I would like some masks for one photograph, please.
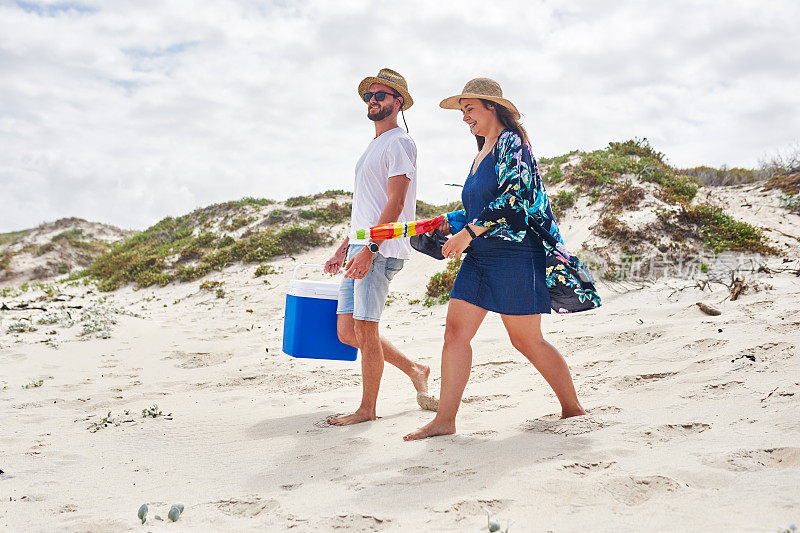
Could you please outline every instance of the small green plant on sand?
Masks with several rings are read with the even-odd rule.
[[[220,288],[218,288],[215,294],[218,299],[224,298],[225,294],[225,293],[224,289]]]
[[[148,511],[148,505],[146,504],[142,504],[139,509],[137,513],[137,517],[140,519],[142,524],[146,523],[146,518]]]
[[[8,334],[20,333],[33,332],[37,331],[37,330],[30,321],[20,320],[21,321],[11,323],[6,330]]]
[[[462,261],[461,258],[449,260],[444,271],[433,275],[428,282],[426,289],[426,297],[424,304],[427,308],[436,304],[443,304],[449,302],[451,290]]]
[[[265,275],[275,274],[277,272],[275,268],[271,265],[263,264],[258,267],[254,273],[255,277],[259,277]]]
[[[212,290],[224,284],[224,281],[212,280],[206,280],[201,283],[198,288],[202,290]]]
[[[39,388],[43,385],[44,381],[43,379],[38,379],[40,380],[33,380],[30,382],[22,386],[23,389]]]
[[[151,407],[146,408],[142,410],[142,418],[157,418],[161,416],[171,420],[172,414],[173,413],[169,413],[165,416],[162,411],[158,407],[158,405],[154,403]]]

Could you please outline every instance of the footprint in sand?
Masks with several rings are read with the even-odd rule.
[[[472,396],[462,399],[462,403],[475,405],[477,411],[487,412],[494,411],[517,406],[519,403],[499,403],[498,400],[502,400],[510,397],[509,395],[503,394],[498,394],[494,395]]]
[[[681,395],[681,398],[685,398],[689,399],[694,398],[720,398],[735,390],[743,385],[743,381],[728,381],[724,382],[714,383],[705,386],[699,391],[693,391]]]
[[[426,474],[430,474],[438,472],[438,470],[432,467],[419,465],[420,466],[414,466],[403,468],[400,472],[405,475],[412,476],[417,476]]]
[[[521,362],[508,360],[510,361],[492,361],[473,365],[470,381],[474,383],[478,383],[486,381],[495,377],[503,375],[514,370],[518,367],[525,364]]]
[[[663,425],[645,430],[642,435],[648,445],[655,441],[668,441],[675,438],[684,437],[701,433],[711,428],[709,424],[698,422],[690,422],[692,423],[674,424]]]
[[[782,320],[780,323],[768,325],[766,329],[773,331],[780,333],[780,334],[795,333],[800,330],[800,321],[789,322],[785,323]]]
[[[609,469],[612,466],[617,463],[614,461],[597,461],[595,462],[578,462],[562,465],[562,469],[572,472],[574,474],[581,476],[585,476],[592,473]]]
[[[776,343],[770,342],[742,350],[732,357],[732,361],[737,361],[748,360],[751,362],[767,362],[779,360],[785,360],[793,357],[795,349],[794,345],[784,342],[778,342]]]
[[[560,420],[559,415],[554,414],[525,422],[522,427],[524,430],[529,431],[567,436],[574,436],[583,434],[598,430],[613,424],[613,423],[600,420],[588,414],[583,416],[578,416]]]
[[[604,484],[603,487],[616,500],[627,505],[632,506],[641,504],[654,497],[662,496],[669,493],[675,492],[681,488],[681,484],[669,477],[658,475],[652,476],[628,476],[615,478]]]
[[[380,531],[391,528],[392,519],[384,517],[378,516],[358,514],[349,514],[343,513],[333,517],[323,517],[319,519],[309,520],[308,525],[315,531],[331,531],[335,530],[358,531]]]
[[[444,506],[426,507],[427,510],[437,513],[450,513],[456,517],[455,520],[460,521],[467,519],[472,520],[474,516],[486,516],[484,508],[488,509],[494,513],[502,511],[509,507],[515,501],[510,499],[495,499],[487,500],[480,499],[476,500],[462,500],[452,504]]]
[[[232,357],[231,353],[224,354],[220,353],[200,352],[187,352],[176,350],[162,359],[163,361],[177,359],[181,363],[175,364],[176,368],[189,369],[200,368],[214,365],[218,365],[223,363]]]
[[[627,331],[620,334],[615,338],[615,342],[624,346],[633,346],[645,344],[661,337],[664,332],[660,330],[654,331]]]
[[[633,387],[652,383],[663,379],[672,377],[678,374],[678,372],[661,372],[659,373],[643,374],[624,376],[617,379],[614,384],[615,388],[622,389],[627,389]]]
[[[704,338],[687,344],[681,348],[681,351],[685,351],[705,353],[714,348],[721,348],[729,343],[728,339],[722,339]]]
[[[246,497],[238,499],[221,500],[204,504],[212,507],[226,515],[249,518],[258,516],[265,513],[269,513],[279,507],[278,501],[271,499],[264,500],[259,497]]]
[[[498,432],[494,430],[481,430],[469,433],[469,436],[488,437],[492,437],[497,436]]]
[[[769,448],[749,450],[741,450],[730,453],[725,459],[710,458],[707,462],[713,466],[721,467],[733,471],[754,471],[775,468],[779,469],[800,467],[800,448],[794,447],[780,447],[778,448]]]

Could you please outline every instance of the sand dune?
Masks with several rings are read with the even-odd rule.
[[[800,279],[780,256],[765,261],[772,271],[746,274],[754,289],[730,302],[728,290],[717,283],[702,291],[690,280],[671,278],[636,285],[600,282],[604,307],[584,314],[545,317],[545,335],[567,358],[588,416],[560,421],[557,401],[543,380],[509,342],[498,317],[490,315],[474,341],[474,366],[454,436],[404,443],[401,436],[430,420],[431,413],[418,409],[412,384],[396,369],[385,370],[376,422],[345,428],[328,426],[326,418],[353,410],[360,398],[359,363],[298,360],[281,353],[283,300],[293,266],[299,262],[323,263],[328,251],[319,249],[273,262],[278,272],[256,279],[253,266],[234,266],[205,279],[224,281],[222,299],[193,282],[135,291],[129,286],[107,296],[79,284],[64,286],[60,312],[70,311],[72,324],[55,316],[50,324],[38,324],[42,310],[0,312],[0,412],[3,421],[0,453],[0,527],[12,531],[141,531],[135,512],[143,502],[151,507],[146,530],[295,531],[476,531],[486,527],[485,506],[504,524],[514,519],[511,531],[727,530],[767,532],[800,520],[800,428],[797,411],[800,388]],[[425,281],[445,265],[417,254],[394,280],[383,333],[405,353],[432,366],[432,390],[438,391],[439,361],[446,307],[408,303],[423,296]],[[179,501],[186,509],[176,525],[154,520]],[[30,315],[37,331],[6,333],[22,314]],[[33,290],[4,299],[9,306],[38,296]],[[733,188],[718,197],[732,206],[743,196]],[[694,304],[699,301],[715,306],[722,315],[707,316]],[[800,217],[786,214],[780,228],[797,228]],[[143,418],[142,411],[156,405],[161,416]],[[81,318],[91,305],[95,318]]]

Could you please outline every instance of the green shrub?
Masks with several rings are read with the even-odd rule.
[[[314,198],[311,196],[294,196],[296,197],[291,197],[286,200],[285,205],[288,207],[296,207],[308,205],[312,204],[314,202]]]
[[[229,236],[219,239],[212,233],[202,233],[196,237],[192,236],[200,215],[195,213],[177,218],[167,217],[148,229],[114,245],[87,269],[87,274],[97,280],[99,290],[112,291],[131,281],[141,288],[156,284],[163,286],[175,279],[186,281],[202,277],[214,269],[220,269],[230,262],[263,262],[277,255],[296,253],[325,242],[325,238],[312,227],[293,226],[255,233],[238,241]],[[179,264],[191,260],[197,263],[192,266],[184,266]]]
[[[263,264],[258,267],[254,273],[255,277],[259,277],[263,275],[268,275],[276,273],[276,269],[271,265]]]
[[[21,238],[33,231],[32,229],[25,229],[27,230],[13,231],[15,232],[0,233],[0,245],[12,244]]]
[[[228,203],[226,205],[239,207],[248,206],[267,206],[275,203],[274,200],[263,198],[245,197],[237,201],[226,202]]]
[[[0,272],[8,269],[11,259],[14,257],[15,253],[9,250],[0,252]]]
[[[257,218],[253,216],[248,217],[240,216],[233,219],[230,224],[226,225],[220,225],[221,229],[228,231],[234,231],[253,222]]]
[[[336,202],[332,202],[327,206],[314,209],[300,210],[300,217],[309,220],[317,220],[326,224],[337,224],[349,218],[351,213],[351,203],[339,204]]]
[[[543,178],[553,184],[561,182],[564,178],[563,172],[560,166],[553,166],[545,169]]]
[[[636,138],[622,142],[610,142],[608,146],[608,150],[624,156],[636,156],[640,158],[650,159],[665,165],[664,154],[653,149],[646,138],[640,139]]]
[[[556,217],[559,218],[564,215],[566,209],[573,206],[575,204],[578,194],[576,190],[562,190],[557,193],[557,195],[551,198],[551,209]]]
[[[606,197],[608,203],[613,211],[621,211],[627,208],[629,209],[637,206],[640,201],[646,196],[643,188],[634,185],[632,181],[628,180],[627,181],[617,184]]]
[[[347,196],[352,197],[353,193],[343,190],[338,189],[336,190],[328,190],[324,192],[315,194],[313,197],[315,199],[324,199],[335,198],[339,196]]]
[[[416,204],[416,218],[420,219],[427,218],[431,218],[445,213],[463,209],[463,205],[460,200],[437,206],[417,199]]]
[[[462,262],[461,258],[457,258],[448,261],[447,265],[444,271],[433,275],[428,282],[426,289],[426,298],[425,305],[430,306],[437,303],[443,304],[449,301],[451,291],[457,274]]]
[[[275,209],[271,211],[267,218],[267,222],[275,224],[276,223],[281,223],[285,221],[291,214],[287,211],[279,209]]]
[[[191,281],[202,277],[206,275],[211,271],[211,267],[206,264],[199,264],[201,265],[186,267],[187,266],[182,266],[177,269],[176,277],[182,281]]]
[[[800,214],[800,194],[786,194],[781,196],[780,203],[781,206],[796,214]]]
[[[570,157],[580,152],[577,150],[573,150],[573,151],[559,156],[551,157],[544,157],[536,159],[539,165],[553,165],[559,167],[568,161]]]
[[[236,242],[234,238],[229,235],[225,235],[217,244],[217,248],[224,248],[229,246]]]
[[[776,249],[768,245],[761,230],[745,222],[737,220],[726,213],[719,207],[708,204],[703,204],[693,207],[684,207],[679,216],[681,222],[694,223],[700,227],[706,245],[716,253],[727,251],[739,251],[755,253],[774,254],[779,253]]]

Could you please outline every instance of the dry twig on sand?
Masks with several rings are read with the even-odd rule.
[[[709,315],[713,316],[717,316],[721,314],[722,313],[718,310],[714,308],[708,306],[700,302],[695,303],[700,309],[700,310]]]
[[[731,296],[730,300],[732,301],[736,300],[743,290],[747,288],[747,285],[743,283],[745,279],[743,275],[741,278],[737,277],[733,281],[731,289]]]

